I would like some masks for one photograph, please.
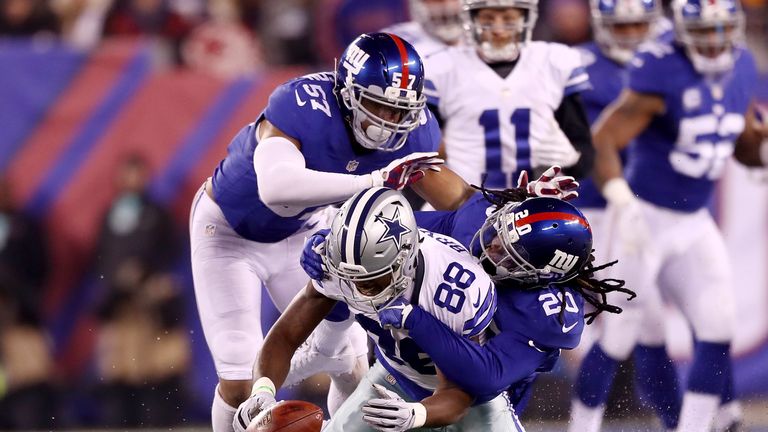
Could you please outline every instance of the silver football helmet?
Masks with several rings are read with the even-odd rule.
[[[418,229],[411,206],[400,193],[391,189],[378,187],[365,190],[356,194],[344,203],[334,219],[326,241],[324,260],[329,273],[342,281],[343,295],[349,306],[363,313],[373,313],[410,287],[415,271],[419,240]]]
[[[517,59],[523,46],[531,41],[532,33],[538,17],[538,0],[462,0],[464,28],[468,40],[475,45],[479,53],[486,62],[496,62],[513,61]],[[503,22],[502,28],[511,32],[515,36],[508,42],[500,46],[487,39],[488,35],[496,27],[496,23],[484,22],[478,18],[478,13],[484,9],[511,9],[518,9],[522,14],[518,19],[512,22]]]
[[[409,3],[410,14],[412,19],[420,23],[426,32],[447,44],[451,45],[457,43],[462,36],[463,30],[461,16],[461,5],[459,0],[444,0],[438,1],[410,0]]]

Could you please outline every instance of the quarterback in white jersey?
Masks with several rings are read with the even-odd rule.
[[[463,0],[465,31],[471,44],[448,49],[427,57],[428,82],[425,87],[429,105],[436,106],[436,110],[443,122],[443,140],[448,166],[470,183],[479,184],[484,177],[488,187],[509,188],[522,170],[537,171],[555,165],[571,168],[569,174],[580,177],[588,173],[593,157],[589,125],[577,93],[589,88],[589,79],[578,52],[564,45],[529,40],[536,18],[537,0]]]
[[[373,427],[380,430],[403,431],[414,428],[451,426],[448,430],[518,431],[523,430],[503,395],[472,407],[474,398],[446,380],[426,353],[410,338],[405,330],[381,327],[378,313],[400,296],[436,317],[458,334],[479,340],[491,321],[496,308],[496,291],[491,279],[464,247],[450,237],[419,231],[411,207],[400,193],[386,188],[372,188],[357,194],[347,201],[336,216],[323,244],[323,257],[329,276],[325,280],[312,282],[294,300],[267,336],[257,368],[258,379],[251,400],[252,410],[264,409],[274,403],[274,390],[284,382],[292,353],[338,301],[346,305],[374,342],[377,361],[354,392],[334,414],[324,431],[368,431]]]

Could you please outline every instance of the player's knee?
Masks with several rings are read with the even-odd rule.
[[[237,380],[233,381],[221,379],[219,381],[218,391],[224,401],[232,407],[237,407],[249,397],[251,392],[252,380]]]
[[[212,345],[212,349],[219,375],[222,379],[231,380],[250,380],[252,377],[252,371],[253,363],[262,344],[261,338],[247,332],[236,330],[227,331],[221,332],[214,337]]]
[[[729,342],[733,339],[735,322],[735,306],[732,298],[723,298],[720,299],[717,307],[700,307],[700,313],[695,313],[690,318],[692,328],[696,338],[700,341],[719,343]]]

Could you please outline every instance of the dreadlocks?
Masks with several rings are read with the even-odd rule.
[[[608,303],[607,294],[611,292],[621,292],[627,294],[629,300],[636,298],[636,292],[624,287],[626,281],[618,279],[610,278],[597,280],[593,275],[598,271],[613,266],[617,261],[608,262],[599,266],[594,266],[595,256],[591,253],[588,262],[577,274],[574,278],[568,281],[554,284],[560,291],[561,306],[559,317],[561,324],[564,319],[566,297],[565,292],[566,287],[576,290],[590,304],[596,309],[592,312],[585,314],[586,324],[591,324],[597,316],[604,311],[611,313],[622,313],[622,308]],[[509,202],[521,202],[534,195],[529,194],[526,188],[517,187],[500,190],[489,189],[484,186],[485,178],[480,186],[472,185],[472,187],[480,191],[486,200],[497,207],[501,207]]]
[[[585,266],[577,274],[575,278],[568,281],[554,284],[560,289],[562,301],[559,318],[562,324],[565,307],[565,298],[564,291],[566,286],[577,291],[589,303],[596,309],[592,312],[585,314],[586,324],[591,324],[597,316],[604,311],[617,314],[622,312],[622,308],[608,303],[607,298],[607,294],[611,292],[621,292],[627,294],[629,301],[636,297],[636,292],[624,287],[625,281],[620,279],[608,278],[599,280],[594,277],[594,273],[598,271],[612,266],[619,261],[615,260],[599,266],[593,266],[595,258],[591,253],[589,260]]]

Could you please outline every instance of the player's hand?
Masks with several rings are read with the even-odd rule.
[[[575,190],[579,187],[579,183],[571,176],[561,176],[559,175],[562,170],[560,166],[555,165],[546,170],[536,181],[528,182],[528,175],[526,171],[522,171],[518,180],[517,188],[525,188],[530,195],[540,197],[549,197],[556,198],[567,201],[578,197],[578,192]]]
[[[632,256],[639,256],[648,245],[650,237],[650,230],[643,214],[641,204],[623,178],[615,178],[607,181],[603,188],[603,193],[608,203],[606,207],[606,216],[618,239],[622,253]]]
[[[384,168],[371,172],[373,187],[387,187],[396,190],[401,190],[407,186],[420,180],[425,176],[427,170],[440,171],[442,163],[444,165],[444,160],[438,157],[438,153],[434,152],[423,152],[411,154],[393,161]]]
[[[318,231],[306,240],[300,259],[300,265],[310,278],[319,282],[324,279],[326,270],[323,262],[322,255],[327,235],[330,233],[330,229],[323,229]]]
[[[575,165],[578,161],[581,155],[576,149],[563,132],[555,119],[550,120],[550,133],[543,139],[537,141],[534,146],[532,154],[532,165],[535,167],[546,167],[556,165],[567,167]]]
[[[413,309],[413,307],[406,299],[400,296],[378,311],[378,315],[381,326],[386,328],[389,327],[399,329],[409,329],[407,323],[407,319]]]
[[[419,427],[425,423],[426,419],[426,409],[421,403],[408,403],[395,393],[378,384],[373,384],[375,391],[379,394],[380,398],[369,399],[362,407],[363,416],[363,420],[376,430],[392,432],[400,432]]]
[[[267,409],[277,403],[274,397],[270,392],[262,391],[254,394],[241,404],[240,405],[235,413],[235,416],[233,420],[233,427],[235,432],[244,432],[252,420],[262,411]]]

